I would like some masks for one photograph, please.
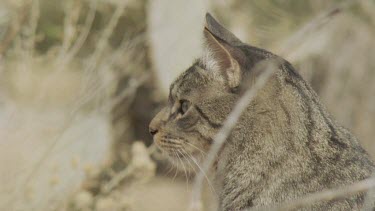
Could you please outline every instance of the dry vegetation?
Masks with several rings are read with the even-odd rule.
[[[370,154],[375,157],[374,131],[375,117],[375,15],[375,2],[370,0],[346,1],[334,1],[312,0],[307,1],[287,0],[247,1],[241,0],[219,1],[189,1],[190,12],[185,11],[186,2],[105,0],[5,0],[0,2],[0,182],[0,210],[185,210],[189,206],[192,178],[187,184],[184,174],[179,175],[176,169],[166,172],[163,157],[151,143],[147,126],[148,122],[165,98],[166,84],[189,64],[200,51],[194,43],[200,43],[202,23],[205,10],[209,10],[243,40],[282,55],[296,65],[302,74],[313,86],[336,119],[355,133]],[[184,11],[183,16],[176,18],[178,11]]]

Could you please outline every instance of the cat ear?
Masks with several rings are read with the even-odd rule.
[[[203,62],[207,68],[213,71],[220,73],[227,82],[230,88],[234,88],[239,86],[241,81],[241,68],[239,62],[241,55],[241,51],[234,46],[243,43],[230,32],[222,26],[208,13],[206,15],[206,25],[204,30],[205,46],[205,50],[203,60]]]
[[[242,44],[241,40],[236,37],[235,35],[225,28],[217,21],[214,19],[210,13],[206,13],[206,17],[205,28],[212,34],[218,38],[233,46],[240,45]]]

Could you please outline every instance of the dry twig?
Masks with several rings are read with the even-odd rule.
[[[253,211],[263,211],[276,210],[280,211],[293,210],[307,206],[317,202],[326,201],[343,198],[352,195],[362,192],[367,191],[375,186],[375,178],[370,178],[353,184],[342,187],[337,189],[327,190],[320,192],[311,194],[303,198],[284,203],[277,206],[260,208],[261,209],[246,209]]]
[[[275,67],[275,63],[270,62],[273,68],[267,68],[268,70],[258,79],[256,84],[250,89],[248,89],[235,106],[233,110],[228,116],[219,132],[216,135],[214,139],[214,144],[212,145],[207,157],[203,164],[203,171],[196,175],[196,179],[193,186],[192,199],[190,206],[190,210],[202,210],[201,196],[204,177],[204,174],[207,174],[214,161],[217,154],[237,122],[243,112],[256,94],[259,89],[261,89],[267,80],[270,74]],[[305,35],[314,31],[328,22],[337,14],[338,14],[358,1],[353,0],[347,0],[320,14],[306,24],[299,30],[294,33],[289,39],[284,42],[279,51],[282,55],[286,56],[291,51],[291,47],[301,43]]]
[[[276,51],[276,52],[280,52],[280,55],[288,55],[289,52],[297,46],[301,44],[305,39],[306,35],[310,34],[315,31],[317,30],[326,24],[336,16],[341,13],[346,9],[353,5],[353,4],[359,2],[355,0],[346,0],[317,15],[317,16],[310,21],[304,25],[286,40],[281,45]]]
[[[261,88],[265,85],[269,78],[278,66],[279,61],[271,59],[273,60],[267,60],[256,65],[256,69],[260,68],[264,69],[263,73],[259,77],[256,82],[251,88],[246,91],[236,104],[232,112],[228,116],[219,132],[218,132],[214,138],[213,144],[203,164],[202,170],[196,176],[195,181],[193,186],[192,197],[192,201],[190,205],[190,209],[195,210],[202,210],[201,198],[203,182],[205,177],[212,165],[215,160],[217,154],[235,126],[242,114]]]

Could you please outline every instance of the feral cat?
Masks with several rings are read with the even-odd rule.
[[[321,104],[316,94],[294,69],[290,63],[267,51],[246,44],[242,42],[217,22],[207,13],[204,34],[206,49],[205,54],[171,84],[168,105],[159,112],[150,124],[150,131],[156,144],[169,155],[173,161],[185,157],[201,163],[212,144],[214,137],[231,111],[243,92],[243,87],[248,87],[258,78],[262,71],[254,71],[253,67],[258,63],[270,59],[278,59],[282,62],[244,112],[219,153],[213,171],[215,183],[215,189],[218,194],[220,210],[239,210],[251,207],[258,207],[280,203],[299,198],[307,194],[342,186],[368,178],[375,169],[373,162],[351,133],[336,123]],[[360,193],[343,199],[317,203],[304,208],[308,210],[359,210],[364,202],[364,194]]]

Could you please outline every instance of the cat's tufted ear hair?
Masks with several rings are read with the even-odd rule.
[[[235,88],[239,86],[241,81],[241,61],[245,58],[241,50],[236,47],[243,43],[229,31],[221,25],[208,13],[206,15],[206,25],[204,31],[205,44],[205,48],[204,55],[202,60],[207,69],[220,73],[225,81],[226,81],[230,88]]]

